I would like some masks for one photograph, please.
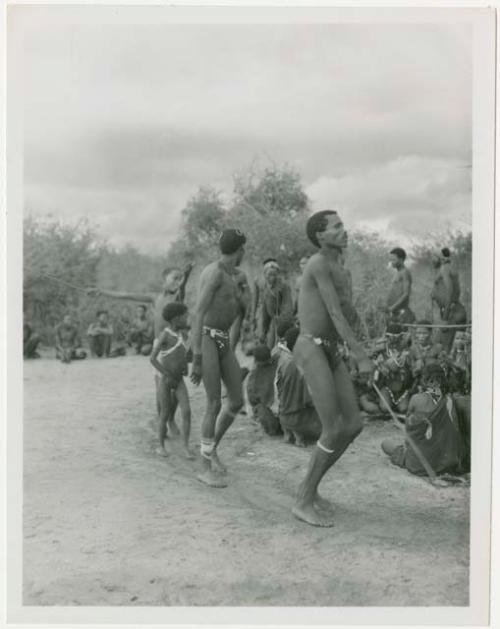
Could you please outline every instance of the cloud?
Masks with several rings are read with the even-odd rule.
[[[399,230],[413,212],[420,217],[428,225],[436,215],[452,214],[451,205],[470,215],[469,171],[461,167],[471,161],[471,97],[472,79],[471,34],[467,24],[426,24],[206,25],[78,26],[33,30],[25,40],[24,74],[25,186],[28,211],[38,213],[48,207],[61,218],[82,215],[96,216],[114,243],[130,238],[146,248],[156,241],[162,247],[164,216],[168,213],[168,237],[179,224],[181,209],[200,184],[211,184],[230,192],[233,173],[247,167],[258,154],[267,153],[276,163],[289,162],[299,170],[310,195],[320,203],[333,195],[351,208],[355,220],[382,220]]]
[[[346,222],[353,226],[358,222],[383,224],[388,231],[417,234],[421,235],[446,222],[455,220],[463,222],[463,218],[471,215],[471,171],[461,162],[415,156],[405,156],[369,169],[337,177],[321,176],[306,189],[316,209],[327,207],[339,208]]]

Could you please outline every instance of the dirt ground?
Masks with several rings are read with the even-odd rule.
[[[64,365],[48,358],[24,362],[25,412],[24,423],[24,605],[47,605],[368,606],[462,606],[468,604],[469,542],[469,489],[463,486],[440,489],[391,465],[379,447],[381,440],[398,432],[389,422],[371,422],[323,482],[322,493],[334,500],[338,511],[335,528],[316,529],[294,519],[290,511],[296,486],[304,473],[311,451],[284,444],[280,438],[268,438],[244,416],[239,416],[220,449],[221,458],[230,466],[228,489],[210,489],[195,480],[199,462],[183,460],[177,440],[169,443],[171,457],[162,460],[155,455],[153,376],[147,359],[131,356],[125,358],[85,361]],[[193,445],[198,443],[204,396],[203,388],[192,390]]]

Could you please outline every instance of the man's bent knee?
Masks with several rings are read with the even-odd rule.
[[[233,414],[236,415],[242,408],[244,404],[244,402],[242,398],[238,398],[234,400],[229,400],[228,406],[228,410]]]

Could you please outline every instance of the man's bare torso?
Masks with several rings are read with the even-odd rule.
[[[219,261],[207,265],[200,276],[200,285],[207,281],[214,273],[217,274],[217,286],[214,295],[203,320],[203,325],[223,331],[228,331],[236,318],[240,312],[241,305],[240,300],[242,285],[246,278],[243,272],[239,270],[235,270],[234,274],[230,274],[227,270],[223,268]]]
[[[391,285],[387,299],[387,307],[392,306],[396,302],[397,302],[404,292],[404,286],[405,278],[409,278],[410,274],[407,268],[400,268],[397,272],[395,277]],[[409,298],[406,298],[399,306],[400,309],[407,308],[409,304]]]
[[[326,338],[340,338],[338,334],[318,288],[315,276],[315,271],[322,269],[326,270],[338,296],[342,313],[350,325],[353,321],[354,308],[350,300],[350,291],[348,278],[342,265],[338,262],[328,260],[322,254],[318,253],[310,258],[304,270],[301,281],[298,303],[298,313],[302,332],[314,336]]]

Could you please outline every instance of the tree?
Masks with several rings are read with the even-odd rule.
[[[292,219],[299,215],[305,215],[309,209],[309,203],[308,198],[302,188],[300,174],[287,164],[280,167],[273,165],[262,170],[262,169],[251,167],[245,172],[234,175],[234,206],[252,209],[262,216],[278,215],[288,219]]]
[[[24,222],[24,265],[23,304],[26,315],[47,337],[47,332],[60,318],[66,309],[77,309],[80,293],[78,288],[95,284],[98,264],[105,245],[86,221],[81,221],[73,225],[66,225],[54,220],[37,219],[29,217]]]
[[[226,215],[224,205],[221,196],[221,192],[210,186],[200,186],[198,190],[189,200],[186,206],[182,211],[183,223],[182,229],[191,247],[196,248],[214,244],[224,225]]]

